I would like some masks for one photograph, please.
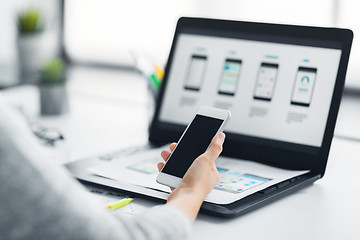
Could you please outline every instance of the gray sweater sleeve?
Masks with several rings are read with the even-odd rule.
[[[126,218],[117,217],[111,214],[90,199],[81,185],[70,176],[62,167],[55,165],[42,155],[42,150],[35,140],[24,121],[4,103],[0,95],[0,227],[1,239],[125,239],[186,239],[190,233],[191,223],[185,214],[174,208],[167,206],[158,206],[136,217]]]

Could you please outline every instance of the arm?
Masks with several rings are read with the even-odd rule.
[[[42,155],[42,150],[22,117],[5,104],[0,94],[0,180],[1,184],[0,199],[0,232],[4,239],[94,239],[184,239],[190,234],[190,220],[195,218],[203,199],[208,191],[213,187],[209,180],[206,169],[198,169],[194,164],[188,172],[183,182],[170,196],[167,205],[154,208],[133,218],[117,218],[93,201],[79,184],[61,167],[54,164]],[[198,158],[199,166],[211,166],[217,152],[221,152],[215,150],[215,156],[210,151]]]
[[[222,147],[225,137],[225,133],[218,133],[212,140],[211,144],[207,151],[196,159],[192,164],[186,173],[180,184],[170,195],[168,199],[167,204],[178,209],[186,214],[190,220],[194,220],[196,217],[203,201],[206,196],[215,186],[220,181],[220,176],[215,165],[215,161],[221,152],[222,151]],[[170,151],[163,151],[161,154],[164,160],[166,161],[170,155]],[[170,147],[171,152],[174,149],[176,144],[172,143]],[[157,168],[161,169],[163,167],[164,163],[159,163]]]
[[[63,168],[55,164],[42,155],[42,150],[22,117],[5,104],[0,95],[0,180],[1,184],[0,199],[0,239],[86,239],[90,240],[123,239],[133,239],[140,240],[151,239],[155,240],[168,239],[186,239],[190,233],[191,223],[185,214],[172,206],[160,206],[133,217],[117,217],[94,201],[78,182],[73,179]]]

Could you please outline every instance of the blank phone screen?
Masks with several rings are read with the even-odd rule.
[[[217,132],[224,120],[215,118],[200,115],[196,115],[194,119],[190,125],[188,129],[179,143],[162,171],[164,173],[175,176],[181,178],[184,176],[187,170],[195,159],[200,155],[205,152],[211,141],[214,136]]]
[[[191,61],[188,69],[187,76],[185,84],[185,89],[198,91],[200,90],[204,75],[206,62],[207,57],[205,56],[194,55],[191,57]]]

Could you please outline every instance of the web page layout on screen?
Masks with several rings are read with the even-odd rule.
[[[226,131],[250,136],[320,147],[324,133],[340,60],[341,51],[337,49],[279,43],[194,35],[190,34],[180,34],[177,43],[160,114],[160,121],[187,125],[191,120],[193,115],[200,106],[207,105],[226,109],[232,112],[232,120],[228,125]]]

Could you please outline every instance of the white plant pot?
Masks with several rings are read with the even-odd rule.
[[[45,61],[46,57],[46,50],[44,46],[45,36],[43,32],[36,33],[20,34],[19,33],[17,41],[18,56],[19,72],[18,70],[19,76],[19,84],[36,84],[39,80],[39,69],[41,65]]]
[[[68,112],[69,108],[68,94],[67,91],[65,83],[59,83],[57,84],[39,84],[40,94],[41,115],[59,115]]]

